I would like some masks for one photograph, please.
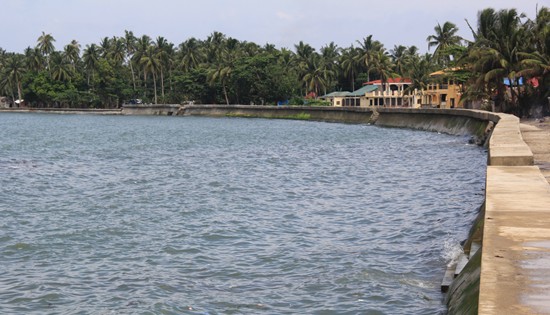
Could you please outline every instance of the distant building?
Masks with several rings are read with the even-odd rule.
[[[349,106],[372,107],[420,107],[420,100],[418,91],[409,91],[411,80],[402,78],[393,78],[382,84],[381,80],[367,82],[359,89],[353,92],[333,92],[323,96],[321,98],[331,101],[332,106]]]
[[[459,108],[463,107],[460,101],[462,93],[462,87],[447,76],[447,72],[442,70],[430,74],[430,76],[434,81],[428,85],[427,89],[422,91],[421,107],[442,108]]]
[[[393,107],[420,107],[420,100],[418,91],[414,90],[410,90],[411,80],[404,78],[390,78],[384,84],[379,80],[372,81],[365,83],[365,86],[372,86],[377,88],[375,89],[365,95],[365,105],[370,107],[374,106]]]
[[[339,107],[343,106],[345,97],[349,95],[352,92],[344,91],[337,91],[325,95],[320,97],[320,98],[325,100],[330,101],[332,106]]]

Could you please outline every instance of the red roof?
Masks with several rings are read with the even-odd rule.
[[[386,83],[390,84],[395,83],[404,83],[409,84],[413,82],[410,79],[406,78],[389,78]],[[364,83],[362,84],[364,85],[380,85],[382,84],[381,80],[375,80]]]

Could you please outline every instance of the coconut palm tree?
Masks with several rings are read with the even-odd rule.
[[[70,81],[74,72],[73,71],[73,66],[68,58],[64,58],[62,54],[58,52],[54,52],[50,55],[51,61],[51,73],[52,79],[62,81]]]
[[[28,46],[25,50],[24,54],[26,58],[26,62],[28,70],[38,72],[44,69],[45,65],[45,59],[38,47],[33,48],[29,47]]]
[[[326,88],[328,84],[329,77],[331,74],[327,68],[322,65],[322,61],[317,57],[313,57],[309,64],[310,68],[306,71],[302,79],[308,91],[313,91],[317,97],[322,89],[324,89],[326,94]]]
[[[435,34],[431,35],[427,37],[428,45],[428,50],[435,46],[434,55],[435,59],[443,63],[443,65],[447,65],[450,60],[450,56],[445,54],[446,50],[455,45],[460,45],[462,38],[456,34],[459,30],[455,24],[447,21],[442,26],[439,22],[434,28]]]
[[[80,45],[76,40],[72,40],[70,44],[69,44],[64,47],[64,55],[70,62],[73,68],[73,71],[76,71],[76,65],[80,58]]]
[[[167,42],[165,38],[161,36],[157,37],[155,44],[156,56],[159,61],[159,67],[158,69],[160,73],[161,85],[161,94],[163,101],[165,96],[164,79],[164,73],[166,69],[170,69],[171,59],[173,52],[173,44]]]
[[[152,41],[150,37],[146,35],[143,35],[137,39],[135,43],[135,52],[133,56],[133,59],[137,65],[141,67],[136,68],[140,71],[144,68],[142,67],[141,66],[141,59],[146,55],[147,51],[151,45]],[[146,73],[143,73],[143,85],[146,91],[147,87]]]
[[[215,31],[210,35],[207,38],[205,42],[205,57],[207,63],[214,63],[224,54],[227,49],[227,38],[223,33]]]
[[[478,30],[474,35],[476,39],[474,46],[470,51],[469,55],[476,80],[475,88],[486,87],[488,95],[494,94],[490,91],[495,89],[496,95],[495,100],[502,109],[506,111],[513,111],[520,115],[520,108],[518,108],[518,85],[519,73],[521,69],[520,57],[522,52],[526,50],[526,42],[524,39],[526,35],[525,29],[521,21],[524,15],[519,15],[515,9],[496,11],[492,9],[486,9],[479,13],[478,18]],[[508,107],[506,104],[505,99],[505,91],[504,78],[510,83],[510,93],[511,99]]]
[[[110,48],[109,46],[110,49],[107,55],[108,55],[109,60],[117,67],[123,66],[122,65],[126,56],[126,51],[123,39],[115,37],[113,37],[111,41]]]
[[[431,55],[427,53],[422,56],[415,55],[408,58],[407,70],[406,76],[411,80],[411,84],[409,86],[406,91],[410,93],[416,90],[421,91],[426,90],[430,81],[430,74],[433,69],[433,64],[431,60]]]
[[[140,60],[140,65],[142,66],[144,74],[144,79],[147,80],[147,73],[151,73],[153,77],[154,91],[154,103],[156,104],[158,103],[157,90],[157,83],[156,85],[157,78],[156,76],[161,66],[160,64],[161,62],[158,57],[157,52],[154,46],[149,46],[147,50]]]
[[[135,45],[136,39],[132,31],[129,31],[125,30],[125,35],[122,39],[126,53],[126,59],[125,59],[130,68],[131,72],[133,88],[134,92],[136,91],[136,86],[134,69],[133,64],[132,57],[135,52]]]
[[[407,62],[406,57],[407,59],[407,47],[406,47],[402,45],[395,45],[393,49],[391,50],[390,51],[390,56],[394,65],[395,72],[402,77],[406,76],[405,75],[405,69],[404,69]]]
[[[335,82],[337,75],[341,72],[339,62],[338,64],[338,59],[340,55],[341,48],[339,48],[333,41],[329,44],[324,46],[320,49],[322,59],[322,63],[327,76],[327,84],[325,87],[325,95],[327,88],[331,89],[335,86]]]
[[[105,37],[101,39],[99,45],[99,51],[102,58],[107,59],[110,52],[111,51],[112,41],[109,37]]]
[[[3,81],[5,80],[4,84],[8,84],[10,83],[15,85],[17,90],[19,100],[23,100],[22,91],[22,78],[26,70],[25,59],[24,55],[16,54],[11,54],[4,59],[2,68],[3,70],[2,76],[4,77]]]
[[[184,42],[179,45],[179,52],[181,57],[180,62],[180,67],[186,72],[187,72],[197,67],[204,59],[204,53],[200,46],[200,42],[195,38],[190,38]]]
[[[208,71],[208,79],[211,85],[217,82],[221,83],[226,103],[228,105],[230,104],[228,94],[227,88],[227,84],[231,75],[233,70],[231,66],[226,64],[218,64],[216,67],[212,68]]]
[[[374,35],[369,35],[361,41],[356,41],[360,46],[360,53],[358,57],[363,64],[366,68],[367,76],[367,81],[370,81],[370,75],[372,68],[373,70],[374,59],[380,52],[385,51],[385,49],[382,43],[376,40],[373,40],[372,37]]]
[[[343,49],[340,58],[340,65],[344,74],[350,78],[352,90],[355,90],[355,79],[360,69],[360,62],[359,58],[360,50],[352,46]]]
[[[48,70],[49,72],[49,56],[55,49],[54,44],[55,40],[51,34],[47,34],[43,31],[41,37],[40,35],[37,41],[37,47],[44,57],[45,57]]]
[[[389,79],[396,76],[392,69],[393,67],[390,57],[385,50],[378,50],[372,55],[371,60],[371,65],[372,69],[377,75],[381,82],[382,91],[385,91],[385,87]]]
[[[308,91],[308,87],[305,79],[304,78],[307,74],[313,68],[311,64],[312,60],[317,57],[318,56],[313,47],[301,41],[295,46],[296,51],[295,56],[294,54],[295,59],[294,63],[297,69],[298,75],[301,80],[303,84],[304,91],[304,95],[306,95]],[[313,57],[314,54],[316,57]]]
[[[98,68],[100,55],[100,50],[96,44],[92,44],[86,46],[83,53],[83,57],[84,66],[87,71],[87,83],[90,87],[90,74],[94,81],[94,75]]]

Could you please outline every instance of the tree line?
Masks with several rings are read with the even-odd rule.
[[[180,103],[188,101],[205,104],[274,104],[280,101],[287,101],[291,104],[302,104],[305,95],[318,96],[334,91],[343,90],[353,91],[369,80],[386,81],[393,77],[403,77],[411,79],[410,91],[426,89],[432,80],[429,73],[446,68],[446,77],[464,86],[462,101],[476,101],[494,109],[526,116],[532,106],[542,106],[547,114],[550,85],[550,10],[543,6],[532,19],[514,9],[495,10],[490,8],[480,11],[475,24],[468,24],[474,40],[467,40],[457,35],[458,27],[451,22],[436,25],[433,34],[427,37],[428,53],[421,54],[416,46],[396,45],[389,50],[371,34],[347,47],[339,47],[332,42],[317,50],[310,45],[301,41],[292,50],[268,44],[261,46],[253,42],[241,41],[216,31],[203,40],[191,38],[176,46],[161,36],[154,39],[146,35],[136,36],[130,31],[82,47],[76,39],[57,50],[54,37],[44,32],[39,36],[35,47],[29,47],[22,53],[7,52],[0,48],[0,95],[6,95],[14,99],[23,99],[31,107],[116,107],[131,99],[141,99],[146,103]]]

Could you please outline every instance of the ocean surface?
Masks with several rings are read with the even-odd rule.
[[[483,200],[486,156],[484,149],[467,143],[467,138],[434,133],[369,126],[297,121],[229,118],[103,116],[0,113],[0,314],[444,314],[445,308],[439,287],[446,267],[469,228]]]

